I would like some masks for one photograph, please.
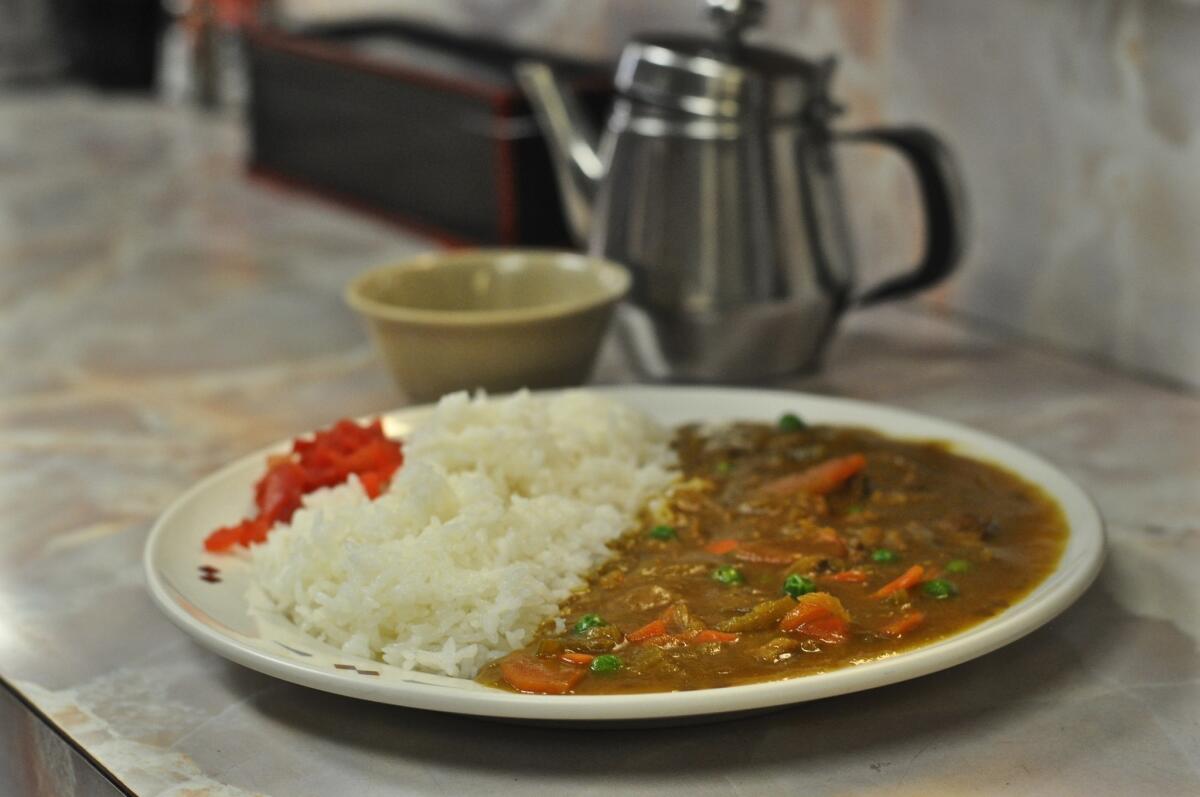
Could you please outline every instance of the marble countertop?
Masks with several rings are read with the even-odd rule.
[[[797,389],[883,401],[977,426],[1035,450],[1063,468],[1093,494],[1108,523],[1111,555],[1097,583],[1074,607],[1039,631],[989,656],[911,682],[732,722],[661,730],[571,731],[513,726],[366,703],[304,689],[244,669],[199,648],[158,613],[145,592],[139,555],[155,515],[195,480],[249,450],[347,415],[386,410],[401,403],[338,294],[343,282],[365,267],[429,247],[423,240],[313,201],[249,182],[241,171],[243,140],[237,123],[144,103],[65,92],[0,95],[0,492],[0,679],[128,791],[140,795],[506,794],[510,793],[631,794],[1196,794],[1200,788],[1200,398],[1011,340],[910,304],[849,316],[821,374],[782,383]],[[78,778],[54,749],[55,734],[34,729],[21,748],[27,780],[63,794]],[[618,353],[606,348],[594,379],[609,383],[630,380]]]

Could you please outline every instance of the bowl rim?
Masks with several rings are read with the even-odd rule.
[[[368,319],[451,327],[512,324],[563,318],[617,302],[627,294],[633,280],[627,268],[611,260],[568,250],[504,248],[472,248],[459,250],[426,252],[414,257],[368,269],[355,276],[345,287],[343,297],[348,305]],[[489,310],[437,310],[409,307],[382,302],[368,296],[362,291],[366,282],[386,273],[455,264],[478,259],[486,260],[501,257],[516,257],[554,262],[565,257],[585,264],[600,275],[600,293],[587,299],[558,301],[532,307]]]

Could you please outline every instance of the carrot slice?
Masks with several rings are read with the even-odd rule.
[[[794,631],[814,638],[828,644],[838,644],[847,640],[849,636],[848,623],[834,615],[830,614],[824,617],[812,619],[800,625]]]
[[[827,643],[834,644],[845,641],[848,637],[848,624],[840,618],[826,610],[817,608],[807,611],[803,614],[803,619],[793,619],[785,618],[780,627],[784,631],[793,632],[812,637]]]
[[[904,574],[892,581],[886,584],[878,590],[870,595],[871,598],[878,599],[886,597],[899,590],[912,588],[922,581],[924,574],[924,568],[920,565],[913,565]]]
[[[842,583],[865,583],[869,580],[869,576],[866,572],[859,570],[848,570],[825,576],[826,580]]]
[[[767,483],[759,488],[759,492],[770,495],[786,496],[802,492],[821,495],[832,492],[865,467],[867,463],[866,458],[861,454],[856,453],[846,456],[828,460],[798,473],[788,475]]]
[[[727,539],[713,541],[705,546],[705,550],[714,554],[721,555],[729,552],[737,548],[739,544],[737,540]]]
[[[511,686],[521,692],[549,694],[566,694],[586,676],[586,669],[554,659],[542,658],[523,653],[515,653],[501,660],[500,667],[502,677]]]
[[[589,665],[596,657],[590,654],[574,652],[566,652],[560,655],[560,659],[568,663],[578,665]]]
[[[727,643],[736,642],[739,638],[739,634],[706,629],[699,631],[692,635],[689,641],[698,644],[702,644],[715,642],[720,643]]]
[[[906,614],[889,623],[879,630],[888,637],[900,637],[919,627],[925,621],[925,613],[918,611],[914,611]]]
[[[627,634],[626,637],[630,642],[638,642],[667,634],[667,624],[661,619],[656,619],[638,629]]]
[[[799,633],[832,644],[843,642],[849,637],[849,615],[838,599],[828,593],[815,592],[800,596],[797,600],[797,605],[780,620],[779,627],[780,631]]]

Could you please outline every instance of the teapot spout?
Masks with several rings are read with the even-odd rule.
[[[569,227],[578,244],[586,247],[592,223],[592,212],[597,191],[607,169],[597,147],[597,133],[586,117],[573,94],[564,87],[549,65],[534,61],[522,61],[516,65],[515,72],[519,84],[529,100],[540,128],[548,144]]]

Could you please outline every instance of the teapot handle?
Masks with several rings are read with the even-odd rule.
[[[959,265],[965,248],[967,211],[957,164],[950,150],[932,133],[924,128],[906,126],[902,127],[874,128],[838,134],[838,140],[850,143],[869,142],[892,146],[905,156],[914,170],[926,218],[926,239],[924,252],[919,262],[907,272],[890,278],[866,291],[855,300],[858,305],[868,305],[908,295],[933,285],[946,278]]]

